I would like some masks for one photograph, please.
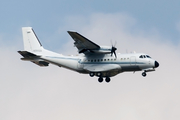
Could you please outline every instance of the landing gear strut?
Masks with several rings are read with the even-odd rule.
[[[143,72],[142,75],[144,77],[146,77],[147,73],[146,75],[146,72]]]

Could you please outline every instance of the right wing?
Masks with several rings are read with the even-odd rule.
[[[76,32],[74,32],[68,31],[69,35],[73,38],[74,42],[75,40],[74,44],[77,48],[79,52],[79,53],[83,53],[87,51],[93,52],[90,50],[99,50],[100,48],[100,46],[94,43],[88,39]]]

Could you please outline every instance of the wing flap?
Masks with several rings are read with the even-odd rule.
[[[93,72],[103,72],[112,70],[121,69],[121,67],[119,65],[115,64],[88,64],[90,65],[85,65],[84,68],[85,70]]]

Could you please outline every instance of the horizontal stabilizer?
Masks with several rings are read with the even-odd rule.
[[[38,57],[38,56],[34,54],[27,51],[18,51],[19,55],[20,54],[25,58],[27,58]]]
[[[19,55],[20,54],[25,58],[21,58],[21,60],[28,61],[30,61],[40,66],[48,66],[49,64],[49,63],[41,59],[40,60],[40,56],[38,56],[32,53],[25,51],[18,51]]]

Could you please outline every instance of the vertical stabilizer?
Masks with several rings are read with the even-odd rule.
[[[22,28],[23,38],[24,46],[24,50],[32,53],[41,52],[42,52],[43,48],[42,45],[38,39],[35,33],[31,27],[24,27]]]

